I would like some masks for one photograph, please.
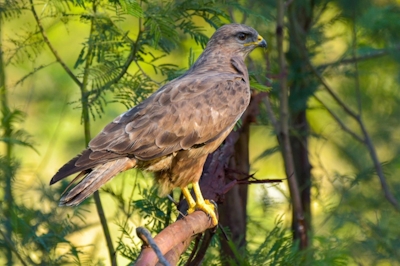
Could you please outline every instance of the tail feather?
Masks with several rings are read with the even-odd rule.
[[[83,171],[85,171],[93,167],[98,164],[99,164],[99,162],[87,160],[92,152],[90,149],[88,149],[83,151],[83,152],[72,159],[69,162],[62,166],[52,178],[50,182],[50,186],[51,185],[69,176],[70,175]],[[87,163],[79,164],[77,162],[83,160],[81,159],[86,159],[85,162]]]
[[[51,178],[50,185],[51,185],[63,179],[68,176],[82,171],[86,172],[100,164],[104,163],[108,161],[115,160],[122,157],[121,155],[110,152],[104,151],[93,151],[90,149],[86,149],[80,154],[72,159],[58,170],[58,172]]]
[[[77,185],[66,193],[60,200],[60,206],[76,206],[92,194],[113,177],[121,172],[129,169],[135,167],[136,163],[136,160],[129,158],[125,157],[99,165],[93,168],[91,172],[86,175]]]

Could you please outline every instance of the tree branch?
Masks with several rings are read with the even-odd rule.
[[[157,257],[160,263],[165,266],[169,266],[170,265],[168,261],[164,258],[159,248],[156,243],[152,237],[150,232],[145,228],[141,227],[136,228],[136,232],[140,239],[144,242],[145,246],[151,247],[156,254]]]
[[[293,158],[293,155],[289,135],[289,123],[288,88],[286,72],[286,66],[285,57],[283,49],[284,32],[284,11],[285,9],[283,0],[278,0],[278,10],[276,31],[277,35],[277,42],[278,56],[280,72],[282,73],[280,80],[280,131],[278,132],[278,136],[282,149],[284,164],[293,206],[294,217],[297,221],[298,228],[296,230],[300,236],[300,247],[305,249],[308,245],[308,239],[306,226],[300,194]]]
[[[37,14],[34,7],[33,0],[29,0],[31,5],[31,10],[33,14],[40,31],[41,34],[45,42],[55,57],[58,63],[62,66],[65,71],[80,88],[82,84],[79,80],[72,72],[69,68],[64,62],[61,58],[56,50],[52,45],[45,31]]]
[[[396,199],[390,191],[389,187],[386,180],[381,164],[379,161],[376,151],[371,138],[366,128],[363,120],[361,116],[350,109],[336,94],[333,90],[325,81],[321,75],[312,64],[308,58],[307,61],[308,64],[312,70],[326,90],[334,99],[343,110],[351,117],[356,121],[360,128],[364,139],[357,137],[353,134],[350,133],[350,130],[344,130],[347,132],[358,140],[365,144],[369,152],[372,161],[381,184],[382,189],[387,200],[394,206],[397,211],[400,211],[400,206]],[[331,112],[327,109],[337,122],[341,121]]]
[[[353,64],[356,62],[367,61],[367,60],[379,58],[384,56],[389,55],[390,50],[388,49],[384,49],[386,50],[380,50],[364,55],[348,58],[344,58],[340,59],[337,61],[320,65],[316,68],[319,70],[323,70],[322,71],[329,67],[343,65],[349,64]],[[392,48],[392,49],[398,51],[396,50],[400,50],[400,45],[398,45]]]
[[[363,133],[365,139],[365,143],[370,154],[372,160],[383,190],[385,196],[388,201],[395,207],[397,211],[400,211],[400,207],[399,204],[396,199],[390,191],[390,189],[387,183],[385,176],[383,172],[382,166],[379,160],[374,146],[368,132],[367,131],[364,124],[361,119],[358,121],[361,129]]]
[[[35,74],[40,70],[45,68],[57,62],[58,61],[53,61],[53,62],[43,65],[41,65],[37,67],[36,67],[30,72],[17,81],[14,85],[15,86],[16,86],[24,82],[26,79]]]
[[[315,94],[314,93],[314,98],[323,105],[323,106],[334,119],[339,125],[342,129],[343,130],[349,134],[358,141],[364,144],[366,143],[364,139],[358,135],[348,127],[347,127],[345,123],[343,123],[337,115]]]
[[[90,29],[88,41],[88,49],[86,61],[84,69],[83,78],[80,88],[81,93],[82,115],[83,124],[84,130],[85,142],[85,146],[88,146],[91,138],[90,122],[89,111],[89,92],[88,88],[89,84],[89,70],[93,60],[93,51],[94,47],[91,41],[92,36],[95,30],[95,19],[94,15],[91,19]],[[110,232],[108,226],[107,221],[102,204],[99,193],[99,191],[95,191],[93,195],[95,202],[96,208],[105,239],[111,263],[111,265],[116,266],[117,264],[116,260],[116,256]],[[97,10],[97,1],[93,1],[93,14],[96,14]]]
[[[154,237],[154,242],[159,248],[162,254],[166,254],[170,250],[174,249],[174,247],[198,234],[203,232],[210,228],[214,227],[211,220],[204,212],[200,211],[195,211],[195,212],[181,219],[170,225]],[[155,265],[159,259],[153,249],[149,247],[145,247],[142,251],[140,255],[134,265],[138,266],[147,265]]]

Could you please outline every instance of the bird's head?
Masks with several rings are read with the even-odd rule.
[[[236,55],[240,55],[244,58],[254,49],[258,47],[267,47],[267,42],[260,36],[256,30],[252,28],[245,25],[239,24],[228,24],[219,28],[213,35],[210,39],[206,49],[214,50],[221,50],[230,51],[230,53]]]

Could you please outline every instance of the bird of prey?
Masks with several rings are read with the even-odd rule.
[[[73,206],[77,205],[108,181],[119,173],[134,168],[155,172],[155,177],[158,184],[160,196],[168,194],[174,187],[180,187],[189,205],[189,214],[196,209],[202,210],[210,216],[214,225],[218,223],[213,204],[203,198],[198,184],[207,155],[215,151],[231,131],[249,104],[250,98],[249,76],[244,60],[255,47],[266,47],[266,42],[253,28],[239,24],[229,24],[221,27],[213,34],[202,54],[186,73],[164,85],[148,98],[136,106],[117,117],[110,123],[94,138],[90,142],[86,150],[60,168],[49,183],[53,184],[74,173],[79,173],[72,183],[81,177],[81,181],[77,185],[65,193],[60,200],[60,205]],[[191,195],[187,186],[192,184],[196,200]]]

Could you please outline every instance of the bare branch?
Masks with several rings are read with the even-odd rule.
[[[33,75],[40,70],[45,68],[57,62],[55,61],[44,65],[40,65],[40,66],[35,68],[30,72],[24,76],[13,85],[16,86],[22,83],[28,78]]]
[[[359,115],[357,114],[346,105],[336,94],[330,87],[322,76],[316,69],[312,64],[308,57],[307,60],[307,62],[310,67],[312,71],[318,79],[325,89],[332,97],[338,104],[338,105],[344,109],[344,111],[356,120],[360,119],[359,118]]]
[[[337,61],[320,65],[316,68],[319,70],[325,70],[326,68],[336,66],[349,64],[353,64],[356,62],[367,61],[367,60],[379,58],[385,56],[389,54],[390,49],[385,49],[386,50],[380,50],[364,55],[355,57],[353,56],[350,58],[344,58]],[[391,49],[396,50],[400,50],[400,45],[399,45],[392,48]]]
[[[329,113],[344,131],[348,133],[354,138],[358,141],[364,144],[366,143],[364,139],[358,135],[353,131],[345,125],[335,113],[315,94],[314,93],[314,98],[323,105],[323,106]]]
[[[396,210],[400,211],[400,206],[396,199],[390,191],[389,187],[386,180],[382,167],[377,155],[376,150],[374,146],[371,138],[360,115],[352,111],[336,94],[332,89],[325,81],[319,72],[315,68],[309,60],[307,60],[309,65],[314,73],[317,77],[328,93],[330,94],[343,110],[355,120],[359,126],[362,132],[364,139],[349,132],[352,130],[346,130],[343,123],[341,125],[344,130],[349,133],[358,140],[365,144],[370,154],[371,160],[372,160],[377,174],[381,184],[382,189],[386,198],[396,209]],[[327,108],[328,112],[333,116],[336,121],[340,124],[340,120],[334,115],[334,113]],[[313,96],[322,103],[315,95]]]
[[[359,124],[364,136],[366,145],[368,149],[376,171],[378,176],[385,196],[388,201],[395,207],[397,211],[400,211],[400,207],[399,204],[396,199],[390,191],[390,189],[387,183],[385,176],[383,172],[382,166],[378,158],[375,148],[362,120],[360,118],[359,123]]]
[[[289,137],[289,120],[288,91],[288,87],[286,74],[283,74],[280,79],[280,130],[278,134],[279,141],[282,149],[284,164],[293,206],[294,217],[298,226],[296,229],[300,236],[300,244],[301,248],[306,248],[308,245],[308,239],[306,226],[300,194],[293,158],[293,155]],[[284,37],[283,33],[284,25],[284,11],[285,9],[283,0],[278,0],[278,10],[276,31],[277,35],[277,40],[278,58],[280,70],[281,73],[286,73],[286,64],[283,48],[283,43]]]
[[[45,42],[55,57],[58,63],[63,67],[65,71],[80,88],[83,85],[64,62],[61,58],[56,50],[52,45],[46,33],[36,12],[34,7],[33,0],[30,0],[31,10],[33,14],[37,24],[40,30],[40,32]]]

